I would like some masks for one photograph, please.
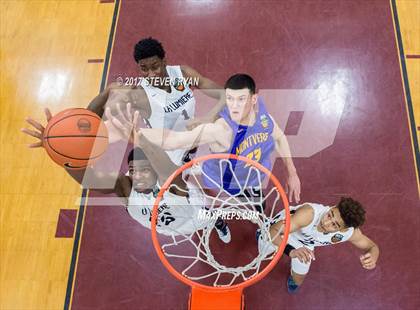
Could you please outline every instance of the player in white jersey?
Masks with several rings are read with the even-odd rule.
[[[180,177],[176,182],[178,187],[166,191],[159,205],[158,214],[157,232],[168,235],[190,234],[206,226],[206,222],[199,219],[198,214],[200,209],[204,207],[205,198],[192,188],[192,184],[185,184]],[[126,208],[131,217],[147,228],[151,229],[151,216],[155,200],[160,189],[160,185],[166,180],[156,174],[151,164],[142,149],[136,148],[130,152],[128,158],[129,168],[128,179],[131,183],[131,189],[127,201]],[[165,163],[160,163],[160,165],[165,165]]]
[[[150,104],[150,116],[144,120],[148,128],[170,128],[174,130],[185,130],[189,121],[195,116],[195,99],[192,90],[185,81],[184,75],[181,66],[166,66],[166,78],[169,82],[168,91],[154,86],[145,79],[141,79],[141,86],[144,90]],[[176,164],[180,165],[184,162],[183,157],[187,150],[185,149],[177,149],[179,150],[168,151],[169,156]]]
[[[142,225],[150,229],[151,215],[156,195],[160,191],[159,186],[178,168],[161,148],[155,146],[143,137],[137,136],[136,145],[140,146],[131,151],[128,158],[129,170],[128,175],[121,174],[114,176],[97,172],[91,167],[81,170],[66,170],[75,180],[87,188],[96,189],[104,193],[114,193],[123,200],[124,205],[131,216]],[[197,214],[204,205],[204,200],[202,196],[198,196],[194,188],[188,187],[181,176],[173,180],[176,186],[172,187],[167,191],[160,204],[158,219],[158,232],[169,235],[189,234],[206,226],[206,222],[198,218]],[[42,147],[43,125],[32,119],[26,119],[37,131],[29,129],[22,129],[24,133],[41,140],[28,146],[33,148]],[[104,189],[104,184],[110,184],[110,181],[114,181],[114,188]],[[53,117],[47,108],[45,112],[48,121]],[[88,178],[89,184],[84,183]]]
[[[287,285],[289,293],[295,293],[303,282],[309,270],[312,260],[315,260],[315,248],[322,246],[331,245],[347,241],[349,241],[364,253],[360,257],[360,261],[363,268],[368,269],[374,269],[379,256],[379,248],[374,242],[362,233],[359,227],[362,226],[365,220],[365,211],[360,203],[350,198],[341,198],[338,204],[332,207],[314,203],[307,203],[290,208],[291,212],[291,223],[289,236],[285,252],[291,259],[291,274],[287,281]],[[283,230],[284,213],[279,215],[274,224],[271,225],[270,230],[271,235],[274,239],[272,244],[263,240],[262,236],[257,233],[259,251],[267,255],[273,253],[283,238],[277,234]]]
[[[134,110],[138,110],[146,125],[151,128],[166,128],[176,130],[184,130],[189,126],[204,122],[212,122],[225,104],[221,99],[223,88],[211,80],[203,76],[189,66],[167,66],[165,52],[160,42],[152,38],[146,38],[139,41],[134,48],[134,58],[139,68],[139,77],[129,78],[123,78],[122,88],[112,84],[108,89],[98,96],[98,100],[94,100],[89,107],[99,115],[103,114],[105,109],[104,98],[107,106],[111,110],[115,110],[118,103],[124,105],[130,102]],[[193,86],[199,88],[207,95],[221,101],[207,114],[207,117],[200,119],[195,118],[195,99],[191,87]],[[168,152],[173,162],[178,165],[188,161],[188,151],[180,149]]]

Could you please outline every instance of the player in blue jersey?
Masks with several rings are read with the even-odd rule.
[[[225,84],[226,96],[226,106],[220,113],[220,118],[213,123],[203,124],[190,131],[174,131],[166,129],[141,129],[141,134],[145,135],[149,140],[167,150],[208,144],[212,153],[229,153],[244,156],[256,161],[271,170],[272,164],[270,157],[275,149],[282,159],[286,167],[288,174],[286,185],[290,201],[294,200],[299,203],[300,197],[300,181],[291,157],[289,145],[285,136],[269,113],[268,113],[262,100],[256,93],[255,83],[249,75],[243,74],[236,74],[228,79]],[[205,173],[218,179],[214,174],[219,172],[215,161],[206,161],[203,167]],[[235,166],[235,175],[239,177],[240,181],[244,181],[248,171]],[[235,188],[231,188],[233,181],[229,183],[229,176],[225,175],[223,187],[229,191],[235,193]],[[238,161],[235,165],[246,165]],[[211,186],[210,182],[206,183]]]
[[[174,131],[167,129],[142,129],[138,132],[143,135],[150,141],[167,150],[171,150],[195,147],[199,145],[208,144],[212,153],[231,153],[247,157],[260,163],[271,171],[272,165],[270,156],[275,150],[282,159],[286,167],[288,174],[286,186],[290,201],[294,200],[299,203],[300,197],[300,181],[293,162],[286,137],[274,120],[268,113],[261,98],[257,95],[255,82],[248,74],[235,74],[225,82],[226,107],[219,113],[220,117],[214,123],[202,124],[190,131]],[[223,188],[233,194],[238,193],[238,185],[232,185],[232,177],[226,169],[223,179]],[[211,177],[220,172],[216,162],[207,161],[203,167],[203,171]],[[235,174],[238,178],[243,182],[248,170],[240,166],[245,164],[239,161],[233,163],[235,167]],[[210,181],[206,184],[211,187]],[[231,240],[229,236],[225,240]]]
[[[271,171],[272,165],[270,156],[275,148],[275,141],[273,134],[275,123],[267,112],[264,104],[262,98],[258,98],[255,104],[256,109],[250,113],[256,115],[252,123],[240,121],[238,122],[233,119],[231,111],[234,111],[235,107],[230,106],[225,107],[219,114],[221,118],[230,128],[233,134],[231,143],[228,149],[222,152],[243,156],[256,161]],[[214,159],[203,162],[203,181],[207,188],[223,187],[224,190],[234,195],[240,193],[241,189],[248,188],[259,189],[260,184],[258,179],[247,167],[247,162],[230,159],[231,168],[226,161],[222,162],[223,178],[222,180],[223,184],[220,184],[220,160]],[[228,100],[233,100],[231,95]],[[233,176],[234,171],[235,177]]]

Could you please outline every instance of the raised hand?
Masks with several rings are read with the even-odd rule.
[[[297,204],[300,200],[301,184],[298,176],[295,172],[294,174],[289,175],[287,180],[286,187],[286,193],[288,193],[289,202],[292,202],[294,199]]]
[[[28,145],[29,148],[34,148],[43,147],[43,141],[42,139],[45,128],[43,125],[29,117],[25,119],[27,123],[28,123],[34,128],[38,130],[35,130],[26,128],[22,128],[21,131],[30,136],[37,138],[39,141]],[[48,123],[51,118],[52,118],[52,114],[48,108],[45,108],[44,111]]]
[[[117,104],[117,112],[114,116],[111,112],[110,108],[105,108],[105,114],[108,120],[109,121],[105,122],[109,132],[110,137],[114,137],[111,142],[121,139],[130,141],[132,144],[134,141],[134,134],[138,125],[139,113],[140,112],[136,110],[133,114],[132,112],[131,103],[127,103],[124,112],[121,108],[120,104]]]

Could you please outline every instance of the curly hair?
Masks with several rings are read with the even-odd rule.
[[[165,52],[161,43],[157,40],[152,38],[153,37],[149,37],[139,41],[134,47],[134,55],[133,53],[134,58],[137,63],[142,59],[148,58],[151,57],[156,56],[162,59],[165,57]]]
[[[362,226],[365,221],[365,214],[366,212],[363,207],[359,202],[352,199],[348,197],[342,197],[340,201],[337,206],[341,216],[346,226],[347,227],[351,227],[356,228]]]

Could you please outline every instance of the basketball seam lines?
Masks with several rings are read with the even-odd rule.
[[[48,132],[59,122],[70,117],[77,116],[89,116],[97,119],[101,121],[103,120],[96,115],[96,114],[94,115],[86,113],[81,113],[83,114],[72,114],[62,118],[58,120],[54,123],[48,128]],[[85,109],[80,108],[80,109],[85,110]],[[77,109],[79,108],[74,108]]]
[[[104,136],[90,135],[67,135],[63,136],[51,136],[43,137],[43,139],[59,138],[74,137],[91,137],[104,138],[108,138],[108,136]]]
[[[105,153],[106,149],[100,154],[94,157],[82,158],[80,158],[68,156],[59,152],[52,147],[47,138],[46,140],[48,145],[51,149],[53,151],[58,154],[62,156],[70,159],[81,160],[86,160],[93,159],[97,158],[101,156]]]

